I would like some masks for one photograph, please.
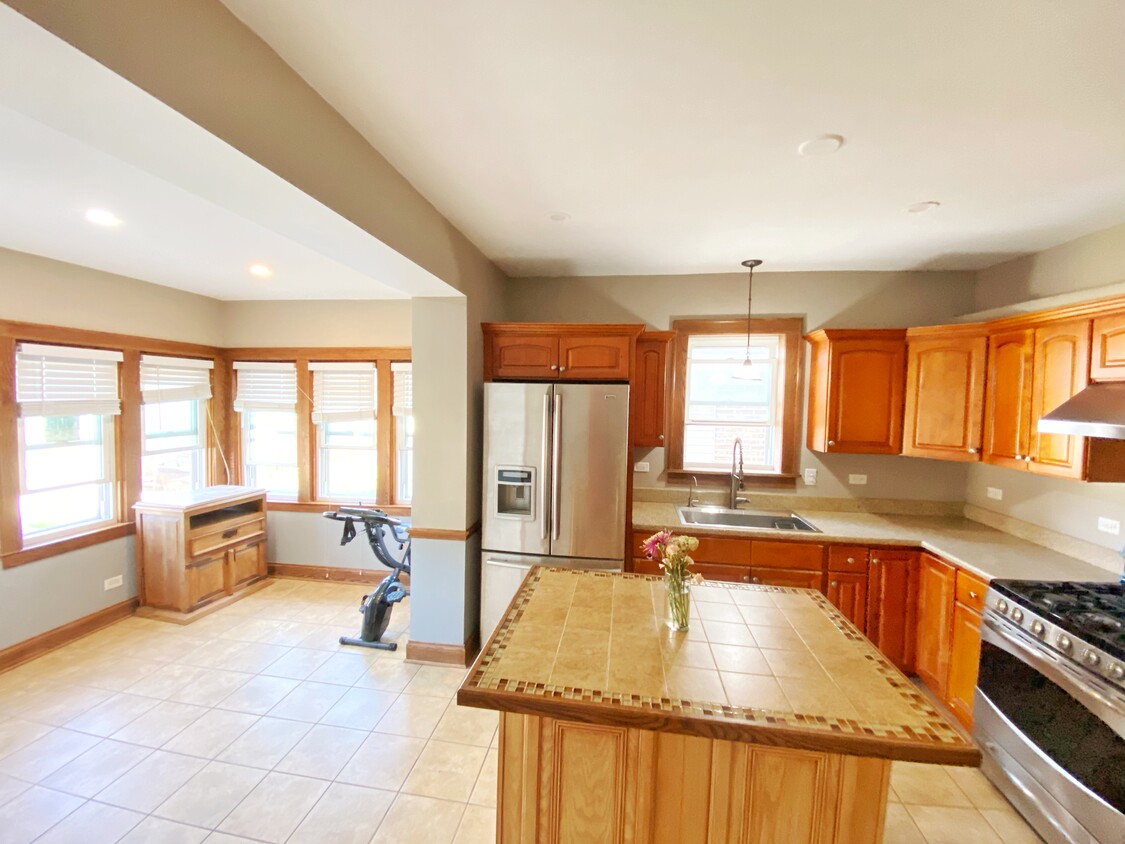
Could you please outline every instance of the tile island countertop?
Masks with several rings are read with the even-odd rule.
[[[664,587],[661,579],[642,575],[568,570],[535,566],[458,692],[459,704],[509,712],[795,749],[942,764],[979,765],[980,751],[817,591],[713,582],[693,587],[691,629],[675,634],[664,625]]]

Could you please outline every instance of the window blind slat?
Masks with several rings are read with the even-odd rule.
[[[393,362],[391,366],[393,377],[393,415],[398,416],[412,416],[412,364],[408,362]]]
[[[376,414],[376,373],[374,363],[320,364],[310,363],[309,367],[313,372],[313,406],[312,419],[315,424],[373,419]]]
[[[295,363],[277,363],[235,362],[234,367],[238,373],[234,409],[239,413],[254,410],[295,411],[297,400],[296,367]]]
[[[123,359],[122,353],[103,350],[24,344],[19,344],[16,357],[16,390],[20,416],[116,415],[121,412],[118,390],[118,362]]]
[[[191,400],[204,400],[212,398],[210,375],[213,361],[142,355],[140,369],[140,382],[143,404]]]

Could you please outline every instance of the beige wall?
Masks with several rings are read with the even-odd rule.
[[[759,315],[804,315],[808,331],[820,327],[901,327],[946,321],[973,308],[974,274],[945,272],[889,273],[867,272],[759,274],[754,279],[754,314]],[[515,320],[647,323],[650,328],[667,329],[675,318],[737,316],[746,314],[746,274],[718,275],[534,279],[509,281],[508,318]],[[811,488],[799,482],[797,493],[822,496],[891,497],[940,500],[961,500],[967,473],[963,465],[890,456],[821,455],[802,449],[800,467],[818,469],[818,484]],[[635,474],[637,487],[661,486],[664,449],[636,450],[633,458],[651,463],[651,472]],[[848,486],[848,474],[867,474],[867,486]]]
[[[409,347],[411,343],[411,300],[341,300],[337,301],[242,301],[221,303],[223,345],[229,347],[277,346],[344,346]]]

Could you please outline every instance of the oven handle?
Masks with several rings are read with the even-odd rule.
[[[992,618],[985,617],[982,621],[982,638],[1016,656],[1051,680],[1059,685],[1125,739],[1125,705],[1102,693],[1092,682],[1093,678],[1083,677],[1051,654],[1034,648],[1005,630]]]

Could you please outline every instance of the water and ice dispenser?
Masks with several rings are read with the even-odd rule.
[[[531,467],[496,467],[494,482],[496,486],[497,516],[504,518],[535,520],[534,501],[534,489],[535,469]]]

